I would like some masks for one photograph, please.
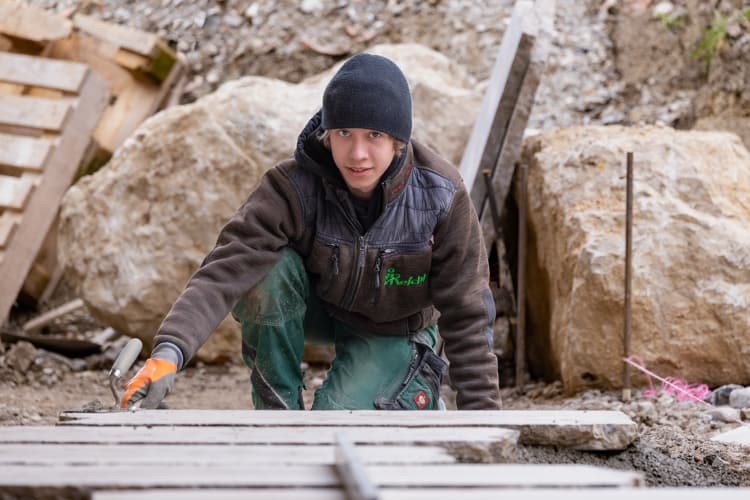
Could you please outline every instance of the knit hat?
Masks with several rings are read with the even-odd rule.
[[[363,53],[350,58],[333,77],[323,93],[322,118],[322,129],[361,128],[381,131],[405,143],[409,142],[412,126],[412,115],[411,96],[406,78],[395,63],[384,57]]]

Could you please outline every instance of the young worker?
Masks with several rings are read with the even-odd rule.
[[[456,168],[430,150],[411,139],[412,109],[408,84],[401,70],[388,58],[362,53],[348,60],[326,86],[320,110],[300,133],[293,159],[285,160],[266,173],[255,191],[221,231],[218,240],[171,309],[155,337],[151,357],[130,382],[120,404],[124,408],[142,398],[142,408],[155,408],[171,389],[176,372],[185,365],[230,310],[241,325],[243,358],[251,370],[252,397],[255,409],[303,409],[301,361],[304,339],[333,343],[337,354],[322,386],[316,391],[313,409],[436,409],[445,363],[435,352],[439,334],[443,339],[459,409],[497,409],[500,405],[496,358],[492,350],[492,325],[495,317],[494,300],[488,286],[488,265],[474,208]]]

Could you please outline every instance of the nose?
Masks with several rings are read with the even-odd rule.
[[[354,137],[351,143],[351,147],[349,152],[350,158],[354,161],[360,162],[368,158],[368,153],[366,141],[361,138]]]

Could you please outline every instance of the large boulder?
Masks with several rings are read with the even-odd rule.
[[[77,183],[65,196],[61,208],[60,251],[66,267],[66,278],[75,286],[96,319],[122,333],[143,339],[148,346],[167,311],[214,242],[221,227],[249,195],[264,172],[280,160],[291,155],[298,134],[309,117],[319,108],[323,88],[338,66],[297,85],[261,77],[247,77],[224,85],[216,92],[188,106],[174,107],[147,120],[123,145],[105,168]],[[438,53],[420,45],[386,45],[373,47],[370,51],[394,59],[404,70],[414,93],[415,134],[454,162],[458,162],[481,98],[465,71]],[[198,354],[199,359],[210,362],[239,357],[239,332],[233,321],[225,320]]]
[[[736,135],[722,132],[687,132],[664,128],[581,127],[554,131],[527,139],[522,159],[529,167],[529,252],[527,265],[530,330],[529,337],[530,365],[534,373],[561,380],[569,393],[590,386],[621,388],[624,314],[625,196],[626,152],[634,152],[634,206],[631,353],[640,357],[647,367],[660,374],[716,386],[729,383],[750,384],[750,155]],[[645,383],[644,377],[636,376],[635,383]]]

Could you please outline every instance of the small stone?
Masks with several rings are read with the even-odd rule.
[[[259,6],[257,3],[253,3],[246,8],[243,14],[246,19],[251,20],[257,17],[259,13]]]
[[[740,413],[743,420],[750,420],[750,408],[744,408],[740,410]]]
[[[321,0],[303,0],[300,5],[299,8],[300,11],[306,14],[311,14],[322,10],[323,6]]]
[[[703,400],[714,406],[724,406],[729,404],[729,399],[730,395],[734,390],[743,388],[743,386],[735,384],[730,384],[721,386],[712,391],[710,395]]]
[[[8,351],[6,355],[6,360],[7,364],[19,372],[26,372],[31,366],[37,352],[35,347],[31,343],[24,341],[20,341],[13,345]]]
[[[223,17],[223,23],[231,27],[236,28],[244,24],[245,20],[241,17],[237,15],[232,14],[228,14]]]
[[[210,70],[206,77],[206,81],[210,84],[215,84],[219,82],[221,78],[218,71],[216,70]]]
[[[657,17],[667,16],[673,12],[674,8],[674,3],[667,1],[662,1],[655,5],[653,9],[653,14]]]
[[[740,419],[740,413],[738,409],[727,406],[719,406],[707,412],[711,417],[713,421],[729,423],[736,422]]]
[[[729,405],[734,408],[739,409],[746,408],[750,408],[750,387],[745,387],[747,388],[742,388],[733,390],[729,395]]]

